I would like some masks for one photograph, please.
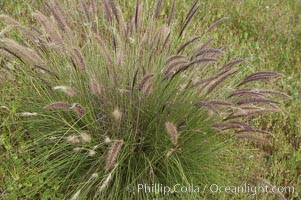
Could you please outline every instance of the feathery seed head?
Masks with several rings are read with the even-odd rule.
[[[45,106],[44,108],[50,110],[60,109],[63,110],[67,110],[71,109],[72,105],[68,103],[64,102],[53,102],[55,103],[51,103]]]
[[[89,150],[88,153],[89,156],[94,156],[96,153],[96,151],[94,150]]]
[[[176,127],[173,123],[168,121],[168,122],[165,123],[165,125],[167,132],[168,133],[173,144],[175,147],[177,144],[178,136],[178,132]]]
[[[122,111],[121,113],[117,107],[113,112],[112,114],[114,119],[116,120],[114,121],[119,121],[122,117]]]
[[[80,141],[78,136],[74,135],[71,135],[67,137],[66,140],[71,143],[79,143]]]
[[[97,80],[95,79],[91,79],[90,82],[90,87],[93,95],[100,95],[101,93],[100,85],[99,84]]]
[[[79,190],[72,196],[71,200],[77,200],[80,195],[81,191],[81,189]]]
[[[73,97],[74,96],[78,93],[77,92],[74,88],[67,86],[56,86],[55,85],[54,90],[59,90],[63,92],[69,96]]]
[[[107,144],[111,142],[112,141],[109,137],[105,137],[104,143],[105,142]]]
[[[83,134],[82,132],[80,136],[82,141],[86,143],[91,142],[91,135],[85,132]]]
[[[39,114],[35,112],[31,113],[33,112],[23,112],[21,113],[17,113],[18,116],[28,117],[32,116],[36,116]]]
[[[105,164],[105,170],[107,171],[113,167],[117,159],[123,145],[123,140],[114,140],[111,144],[109,148]]]
[[[82,107],[79,103],[75,103],[69,108],[72,110],[78,115],[80,116],[84,116],[85,115],[85,111],[84,107]]]

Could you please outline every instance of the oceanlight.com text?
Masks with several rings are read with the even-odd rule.
[[[153,184],[138,184],[135,186],[128,186],[128,192],[149,193],[153,193],[157,194],[166,195],[170,193],[234,193],[232,194],[247,193],[252,195],[256,195],[260,193],[294,193],[296,188],[289,186],[277,186],[259,185],[255,185],[245,184],[237,186],[229,186],[214,184],[209,184],[202,186],[191,184],[183,184],[165,185],[158,183]]]

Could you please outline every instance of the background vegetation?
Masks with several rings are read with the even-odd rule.
[[[296,0],[268,0],[264,1],[254,0],[247,1],[231,0],[205,0],[200,2],[202,6],[191,27],[192,31],[202,26],[204,30],[213,22],[223,17],[229,17],[226,21],[216,29],[212,35],[215,39],[216,45],[228,45],[229,58],[249,58],[248,63],[243,70],[246,74],[258,70],[272,70],[284,73],[285,77],[274,83],[273,87],[281,90],[291,95],[292,99],[287,100],[282,106],[283,114],[272,114],[267,117],[256,119],[256,123],[264,126],[266,130],[273,130],[273,143],[269,148],[244,142],[238,144],[238,149],[247,148],[248,150],[236,152],[240,162],[233,169],[233,174],[240,178],[241,182],[248,182],[254,177],[260,176],[277,186],[293,186],[296,190],[294,194],[285,194],[288,199],[298,199],[301,195],[301,134],[300,130],[301,122],[300,114],[301,110],[300,102],[301,84],[301,2]],[[1,129],[0,142],[0,198],[16,199],[19,192],[25,187],[38,185],[24,175],[24,166],[27,162],[26,153],[21,153],[23,142],[20,138],[17,130]],[[1,13],[9,14],[25,24],[31,22],[31,11],[36,9],[43,10],[42,1],[12,1],[0,0]],[[185,13],[190,8],[192,1],[179,0],[177,4],[178,15]],[[57,185],[45,185],[43,199],[48,199],[56,189]],[[135,1],[118,1],[122,7],[134,8]],[[262,199],[275,199],[275,195],[267,194],[260,194],[255,198]],[[237,199],[245,199],[244,194],[233,196]],[[1,97],[8,95],[5,91],[1,91]],[[0,118],[0,123],[4,123],[8,119]],[[58,194],[56,198],[61,199],[62,194]],[[166,6],[172,1],[165,1]],[[228,199],[233,197],[226,196],[223,198]]]

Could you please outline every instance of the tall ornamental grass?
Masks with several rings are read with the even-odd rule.
[[[195,1],[183,19],[177,13],[176,0],[168,7],[160,0],[153,4],[137,1],[131,12],[127,12],[112,0],[94,1],[76,1],[67,0],[62,3],[54,0],[45,2],[45,12],[35,11],[31,14],[35,21],[32,25],[24,26],[7,15],[0,15],[0,19],[8,24],[0,31],[0,51],[4,61],[1,78],[2,89],[6,94],[1,100],[2,115],[8,116],[9,122],[1,124],[1,129],[20,133],[25,143],[20,153],[26,153],[30,156],[24,165],[24,170],[36,173],[27,173],[30,180],[39,180],[40,185],[25,188],[26,198],[40,198],[46,185],[56,185],[55,199],[57,192],[63,193],[65,199],[152,199],[161,194],[137,192],[137,184],[188,185],[203,186],[207,184],[222,184],[231,182],[232,178],[227,175],[232,165],[226,161],[231,157],[232,148],[228,143],[232,138],[247,139],[265,145],[270,145],[271,133],[247,123],[255,116],[279,111],[277,98],[286,97],[283,93],[268,89],[256,88],[254,83],[269,83],[283,74],[263,70],[244,77],[240,69],[245,66],[243,58],[228,61],[225,55],[226,47],[215,45],[210,35],[216,26],[223,22],[226,18],[219,19],[205,30],[191,31],[192,20],[198,11],[199,2]],[[169,198],[197,199],[202,193],[168,193]],[[17,126],[16,130],[10,127]]]

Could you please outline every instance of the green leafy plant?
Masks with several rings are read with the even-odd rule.
[[[226,157],[231,156],[231,149],[227,141],[231,136],[223,133],[228,130],[237,138],[248,139],[268,146],[270,133],[248,124],[249,119],[256,115],[279,111],[275,97],[287,97],[283,93],[271,90],[258,89],[252,86],[246,87],[256,81],[269,81],[273,78],[282,77],[280,73],[265,71],[253,73],[242,80],[238,65],[246,59],[240,59],[226,62],[222,59],[226,49],[222,47],[212,48],[212,39],[207,36],[225,17],[215,22],[199,36],[195,36],[189,28],[192,19],[198,11],[198,0],[194,3],[183,21],[177,19],[175,9],[176,1],[173,2],[167,16],[161,14],[162,1],[157,1],[154,11],[137,0],[132,16],[126,16],[113,0],[104,0],[100,6],[93,0],[88,4],[84,1],[70,7],[54,1],[46,4],[48,15],[37,11],[32,14],[40,26],[25,27],[5,14],[0,16],[9,24],[1,33],[0,50],[8,59],[5,69],[10,95],[2,101],[4,105],[10,98],[14,103],[14,110],[9,106],[3,105],[8,112],[14,116],[8,120],[22,128],[22,136],[26,142],[24,149],[30,156],[27,169],[34,183],[38,182],[41,186],[25,188],[26,198],[42,197],[38,195],[48,195],[51,191],[40,192],[44,186],[51,185],[52,191],[64,193],[64,198],[79,199],[151,199],[158,196],[154,193],[146,193],[130,189],[140,184],[184,185],[193,184],[202,186],[211,183],[222,183],[231,181],[227,175],[227,170],[232,167],[225,162]],[[169,197],[197,198],[200,193],[169,193]],[[10,29],[16,29],[23,35],[19,38],[13,40],[9,35]],[[2,124],[1,129],[10,125]]]

